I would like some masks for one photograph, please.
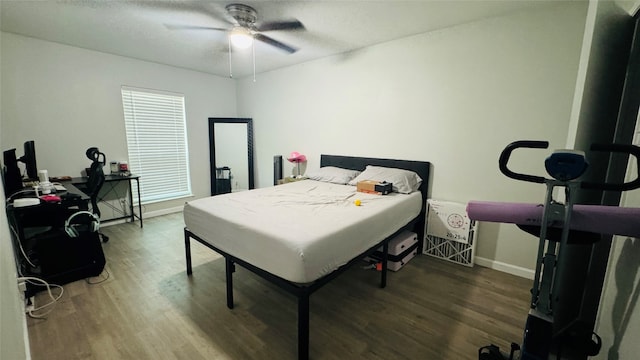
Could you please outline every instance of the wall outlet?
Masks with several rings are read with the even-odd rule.
[[[24,295],[24,291],[25,293],[27,289],[26,285],[26,281],[20,280],[18,282],[18,288],[20,292]]]
[[[27,285],[25,280],[19,279],[18,282],[18,287],[21,298],[23,300],[25,307],[25,312],[28,313],[34,310],[35,306],[34,304],[35,298],[34,296],[30,297],[31,298],[26,298]]]
[[[18,287],[21,299],[24,301],[26,300],[25,295],[27,290],[26,281],[22,280],[18,280]]]

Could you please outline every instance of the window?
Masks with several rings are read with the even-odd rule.
[[[190,176],[189,172],[184,99],[184,95],[152,90],[134,88],[122,86],[122,97],[126,130],[130,172],[140,176],[141,203],[148,203],[179,198],[191,195]]]

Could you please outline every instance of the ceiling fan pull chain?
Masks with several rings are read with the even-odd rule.
[[[232,71],[232,52],[231,41],[229,37],[230,36],[227,36],[228,42],[228,46],[229,52],[228,50],[229,56],[229,70],[230,78],[233,78]]]
[[[255,42],[256,41],[252,42],[252,46],[253,62],[253,82],[256,82],[256,68],[255,51]]]

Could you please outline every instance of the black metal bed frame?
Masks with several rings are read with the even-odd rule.
[[[235,270],[235,263],[240,265],[295,296],[298,301],[298,359],[303,360],[309,359],[309,299],[310,295],[348,269],[355,263],[382,247],[382,266],[380,287],[385,288],[387,279],[387,269],[388,247],[389,241],[405,229],[409,229],[417,232],[419,238],[423,238],[426,212],[426,204],[429,182],[430,163],[426,162],[383,159],[325,155],[321,155],[321,166],[335,166],[362,171],[368,165],[386,166],[412,170],[419,174],[423,180],[420,190],[422,194],[422,209],[419,215],[393,234],[334,271],[313,282],[306,284],[295,283],[270,273],[228,253],[219,249],[191,232],[188,228],[184,228],[187,275],[192,275],[192,266],[190,244],[190,240],[193,239],[222,255],[225,259],[227,308],[233,309],[233,284],[232,275]]]
[[[381,279],[380,288],[386,287],[388,243],[393,236],[384,240],[361,255],[353,259],[348,263],[329,274],[309,284],[297,284],[270,273],[251,264],[227,253],[211,245],[207,242],[185,228],[185,244],[187,268],[187,274],[192,275],[192,268],[190,252],[190,239],[194,239],[209,248],[221,254],[225,259],[225,265],[227,305],[228,309],[233,309],[234,305],[233,296],[233,288],[232,273],[235,272],[235,263],[240,265],[295,296],[298,300],[298,360],[308,359],[309,347],[309,299],[310,295],[346,270],[354,263],[372,253],[382,245],[383,249]]]

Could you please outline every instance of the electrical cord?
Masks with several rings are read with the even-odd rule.
[[[22,242],[20,241],[20,237],[16,229],[11,225],[10,226],[11,230],[15,236],[21,252],[26,261],[34,268],[38,267],[30,260],[30,259],[27,255],[22,245]],[[9,196],[6,201],[8,203],[13,200],[14,196],[22,193],[33,192],[36,190],[32,189],[24,189],[26,190],[21,190]]]
[[[46,319],[46,316],[54,310],[51,308],[47,311],[41,314],[35,314],[35,312],[56,304],[58,300],[62,297],[64,293],[64,289],[62,286],[55,284],[50,284],[44,280],[36,277],[27,276],[25,277],[18,277],[17,281],[24,281],[36,286],[46,286],[48,294],[51,299],[52,300],[48,303],[39,307],[35,307],[27,312],[30,317],[37,319]],[[60,293],[56,296],[53,295],[51,288],[52,286],[60,289]]]
[[[22,243],[20,240],[20,238],[17,232],[13,226],[10,226],[11,229],[15,236],[17,240],[16,242],[18,243],[20,249],[22,254],[25,259],[33,268],[37,268],[27,255],[22,245]]]
[[[134,204],[129,203],[127,195],[129,190],[127,190],[122,194],[118,190],[118,185],[110,185],[110,188],[103,193],[101,192],[102,197],[97,200],[109,208],[115,213],[126,215],[130,209],[131,206],[135,206],[135,202]],[[105,200],[105,197],[110,197],[111,193],[116,198],[121,200],[119,201],[120,209],[111,202]],[[146,210],[146,204],[141,206],[143,214]]]
[[[106,281],[110,278],[110,274],[106,268],[105,268],[102,273],[95,277],[96,278],[103,274],[106,274],[106,277],[97,281],[91,281],[91,278],[86,278],[85,280],[87,284],[92,285],[98,284],[102,283]]]
[[[12,201],[14,196],[25,193],[31,192],[35,192],[35,189],[31,188],[29,189],[24,189],[16,192],[10,195],[6,200],[7,204],[8,203]]]

